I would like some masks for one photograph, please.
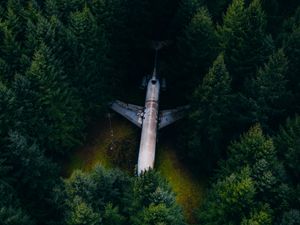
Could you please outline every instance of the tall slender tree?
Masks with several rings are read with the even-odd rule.
[[[195,91],[192,102],[192,111],[190,115],[190,120],[191,126],[189,129],[192,133],[189,132],[189,147],[192,157],[198,159],[208,158],[207,162],[206,169],[210,169],[219,158],[221,154],[222,143],[224,143],[224,132],[230,123],[230,115],[232,104],[231,79],[224,63],[224,58],[222,53],[214,62],[212,67],[204,78],[202,83]]]
[[[174,67],[177,73],[177,79],[183,80],[181,83],[182,87],[180,88],[185,88],[189,90],[193,90],[196,84],[200,83],[204,75],[205,75],[213,61],[217,56],[216,50],[217,42],[216,32],[212,21],[208,12],[206,8],[200,8],[195,14],[190,23],[186,27],[184,31],[182,36],[179,36],[177,43],[178,53],[178,58]],[[186,75],[190,75],[187,77]]]
[[[268,130],[275,125],[278,124],[278,121],[282,121],[287,115],[288,109],[291,102],[290,100],[292,97],[287,87],[287,65],[288,63],[282,49],[270,56],[268,63],[265,64],[263,68],[259,69],[258,73],[256,78],[252,80],[251,92],[251,97],[254,98],[256,105],[256,112],[258,120],[264,128],[268,128]]]
[[[68,149],[72,148],[81,139],[80,137],[82,133],[83,123],[81,102],[70,87],[66,81],[64,72],[61,68],[61,64],[54,58],[51,51],[45,44],[41,44],[40,48],[35,52],[33,60],[29,69],[26,74],[26,77],[30,80],[32,89],[36,92],[37,98],[35,103],[38,107],[38,115],[42,115],[45,123],[44,125],[44,129],[37,132],[40,132],[39,139],[39,143],[53,153],[63,153]]]
[[[267,58],[271,54],[273,47],[273,42],[271,37],[267,35],[266,28],[266,19],[265,14],[263,11],[259,0],[254,0],[247,8],[245,5],[244,0],[234,0],[228,9],[224,17],[222,27],[219,28],[221,47],[225,53],[225,61],[229,71],[233,78],[233,86],[235,90],[243,90],[244,81],[254,76],[259,66],[263,65]]]

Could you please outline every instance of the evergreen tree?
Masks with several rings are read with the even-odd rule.
[[[171,25],[170,31],[173,36],[176,36],[176,34],[180,34],[184,29],[190,22],[193,17],[200,7],[203,6],[203,0],[182,0],[178,2],[180,3],[179,4],[177,8],[178,8]]]
[[[39,130],[40,134],[38,137],[38,142],[54,153],[63,153],[77,144],[81,134],[83,125],[82,114],[82,108],[81,103],[76,95],[66,82],[64,73],[61,68],[61,64],[53,57],[52,53],[46,45],[41,44],[40,48],[35,52],[33,60],[29,69],[26,74],[31,83],[32,90],[36,91],[37,97],[37,102],[35,102],[39,111],[37,112],[45,122],[44,126],[45,130]]]
[[[170,225],[168,224],[185,225],[182,215],[180,207],[176,204],[175,200],[175,196],[170,187],[167,183],[156,171],[151,170],[145,172],[136,178],[134,182],[134,200],[133,209],[135,213],[131,216],[131,220],[134,225],[141,224],[163,224]]]
[[[256,190],[256,201],[262,201],[270,205],[277,212],[281,212],[286,206],[286,202],[290,201],[288,194],[290,191],[284,183],[286,178],[286,174],[281,162],[277,159],[277,152],[274,146],[272,139],[263,135],[262,130],[258,124],[250,129],[247,133],[243,135],[239,141],[235,141],[229,146],[228,153],[228,159],[221,162],[221,166],[218,173],[218,177],[225,177],[236,171],[238,171],[246,166],[250,168],[250,175],[254,182]]]
[[[16,40],[16,36],[4,23],[0,24],[0,32],[2,37],[0,41],[0,50],[2,62],[1,63],[2,74],[1,75],[6,81],[7,82],[11,82],[14,78],[15,73],[19,71],[20,71],[21,59],[22,52],[21,51],[21,47],[20,43]]]
[[[171,190],[170,186],[167,184],[166,180],[161,177],[160,174],[152,170],[145,172],[136,178],[134,182],[134,192],[135,198],[134,198],[137,203],[138,207],[143,206],[147,207],[148,206],[152,203],[160,204],[161,203],[165,204],[169,206],[175,203],[175,197]]]
[[[106,225],[119,225],[124,224],[125,218],[125,217],[120,214],[119,209],[118,207],[114,207],[113,204],[110,203],[106,205],[105,210],[103,217],[103,223]]]
[[[272,223],[272,219],[271,210],[266,206],[264,206],[258,209],[254,209],[254,211],[250,213],[250,217],[248,218],[243,218],[241,225],[254,225],[252,224],[259,225],[270,225],[274,223]]]
[[[252,79],[251,94],[252,98],[254,98],[256,105],[256,112],[258,120],[265,128],[271,127],[275,125],[287,115],[288,108],[290,103],[289,100],[291,98],[291,94],[287,88],[287,82],[286,78],[287,70],[287,60],[282,50],[279,51],[270,56],[268,63],[264,65],[264,67],[259,70],[256,79]]]
[[[75,171],[70,178],[66,180],[63,190],[65,194],[65,202],[68,208],[64,208],[67,221],[70,215],[76,215],[81,212],[77,212],[78,208],[76,209],[78,201],[86,210],[91,218],[98,217],[94,214],[101,214],[101,220],[107,221],[108,220],[107,216],[110,214],[115,216],[115,221],[122,221],[122,216],[128,216],[128,210],[130,209],[131,199],[131,179],[119,170],[111,170],[107,171],[101,167],[97,165],[90,174],[84,173],[81,171]],[[116,211],[115,207],[119,207],[119,213]],[[111,206],[112,203],[113,209]]]
[[[280,225],[296,225],[300,223],[300,214],[299,210],[293,210],[293,209],[288,212],[284,213],[282,219],[280,223]]]
[[[221,154],[221,150],[225,135],[223,133],[230,124],[230,115],[232,102],[231,85],[231,81],[225,65],[222,53],[214,62],[212,67],[204,78],[202,83],[195,91],[192,102],[192,111],[190,115],[190,122],[191,126],[188,130],[193,132],[189,134],[190,138],[188,146],[191,152],[191,158],[201,159],[206,158],[207,165],[203,168],[210,170],[214,164],[219,158]]]
[[[256,209],[255,203],[254,199],[256,190],[255,189],[255,185],[253,180],[250,176],[250,169],[246,167],[242,169],[223,178],[218,180],[212,187],[203,205],[198,213],[198,220],[199,224],[213,224],[217,225],[226,224],[233,224],[231,225],[240,224],[247,224],[244,217],[250,216],[250,212]]]
[[[246,80],[254,75],[259,66],[263,64],[272,51],[273,47],[272,39],[266,34],[266,19],[265,14],[263,11],[259,0],[255,0],[250,4],[248,8],[245,7],[244,0],[234,0],[228,9],[224,17],[222,26],[219,30],[221,41],[221,47],[225,53],[225,61],[229,71],[233,78],[233,85],[235,90],[241,90]]]
[[[173,66],[177,74],[176,79],[182,80],[179,88],[189,90],[193,90],[196,84],[200,83],[204,75],[213,61],[217,56],[216,51],[217,39],[216,34],[213,23],[208,12],[205,8],[200,8],[197,12],[193,17],[191,21],[185,29],[183,35],[178,38],[177,46],[178,50],[178,56],[177,63]],[[189,74],[188,78],[185,77]]]
[[[108,82],[107,71],[107,51],[108,47],[105,35],[103,29],[97,26],[97,23],[89,8],[86,5],[82,10],[70,14],[68,29],[70,30],[68,43],[71,43],[70,50],[71,48],[72,54],[67,65],[66,70],[73,85],[78,91],[83,100],[84,105],[86,106],[88,111],[93,107],[95,111],[95,107],[101,109],[107,101],[108,92],[109,90],[107,86]]]
[[[100,214],[93,211],[92,207],[84,202],[79,196],[76,196],[71,203],[69,201],[70,213],[66,215],[66,221],[65,219],[66,224],[71,225],[98,225],[102,224]]]
[[[231,0],[206,0],[206,3],[210,12],[212,15],[212,17],[218,21],[221,20],[222,17],[228,6],[231,2]]]
[[[4,185],[0,183],[0,220],[1,224],[6,225],[22,225],[26,224],[30,225],[34,225],[36,224],[23,208],[21,207],[19,199],[17,198],[16,194],[11,186]]]
[[[300,169],[300,150],[299,146],[300,140],[300,117],[296,115],[296,117],[292,119],[288,119],[285,125],[286,126],[281,127],[279,132],[276,138],[275,139],[275,143],[279,153],[280,158],[283,160],[284,165],[288,171],[287,175],[291,176],[293,182],[297,183],[299,179]]]
[[[0,133],[0,146],[4,146],[4,143],[6,143],[6,139],[8,134],[8,131],[13,127],[14,121],[15,97],[13,92],[3,84],[0,81],[0,128],[1,126]]]
[[[298,103],[300,99],[300,81],[299,76],[300,72],[299,68],[300,58],[300,25],[296,25],[293,29],[292,33],[289,34],[287,38],[284,42],[284,51],[289,61],[287,76],[289,86],[292,91],[294,97],[293,110],[294,111],[299,111],[299,107]]]
[[[173,208],[169,208],[164,204],[160,204],[156,205],[154,204],[150,204],[150,206],[146,208],[143,209],[137,216],[133,218],[133,225],[141,225],[139,224],[148,225],[156,224],[173,225],[183,225],[185,224],[182,219],[183,218],[177,218],[179,217],[177,213],[178,212],[171,209]]]

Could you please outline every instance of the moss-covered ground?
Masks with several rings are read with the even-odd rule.
[[[133,150],[135,156],[137,152],[140,135],[140,130],[121,117],[114,115],[111,119],[111,126],[108,118],[95,123],[91,126],[91,133],[89,134],[85,145],[77,149],[71,156],[65,166],[65,176],[67,177],[76,169],[81,169],[85,171],[91,170],[97,163],[107,168],[112,168],[116,166],[110,152],[115,150],[110,148],[117,142],[121,142],[128,139],[132,139],[136,140],[136,149]],[[180,160],[176,153],[176,147],[172,145],[172,141],[168,137],[168,135],[164,135],[166,140],[159,141],[156,158],[156,169],[168,180],[176,195],[177,201],[182,207],[186,218],[188,222],[193,223],[194,219],[193,214],[193,210],[200,204],[204,194],[205,181],[194,175],[190,169]],[[133,175],[134,170],[133,167],[128,170]],[[136,162],[136,158],[131,162]]]

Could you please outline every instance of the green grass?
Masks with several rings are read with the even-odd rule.
[[[158,149],[156,160],[156,167],[159,172],[167,179],[172,188],[176,194],[176,199],[178,203],[182,206],[184,214],[186,218],[189,223],[193,223],[195,222],[193,210],[200,205],[204,196],[205,182],[201,182],[199,178],[195,177],[191,172],[178,158],[173,148],[166,144],[162,144]]]
[[[64,170],[65,177],[69,177],[74,170],[79,169],[85,171],[89,171],[97,164],[99,164],[106,168],[111,168],[116,167],[109,155],[110,148],[112,141],[119,141],[131,138],[136,138],[139,144],[140,131],[124,119],[118,116],[113,116],[112,121],[113,138],[112,140],[110,127],[108,119],[99,122],[93,125],[91,129],[91,133],[87,139],[87,144],[77,149],[66,164]],[[184,214],[188,222],[193,223],[194,221],[193,210],[198,207],[202,200],[203,199],[205,182],[201,182],[199,178],[195,177],[191,171],[180,161],[173,146],[168,144],[168,140],[158,144],[158,148],[156,158],[156,163],[155,168],[167,179],[175,193],[177,202],[182,206]],[[138,143],[136,147],[138,149]]]
[[[109,156],[110,147],[113,142],[126,139],[136,135],[137,131],[130,123],[124,120],[117,117],[112,119],[111,125],[113,133],[113,138],[111,135],[111,131],[109,121],[108,119],[97,123],[93,125],[91,133],[87,139],[87,144],[77,149],[72,155],[69,160],[66,164],[64,169],[65,178],[71,175],[72,171],[79,169],[86,171],[90,171],[97,164],[99,164],[106,168],[110,168],[114,167],[112,160]]]

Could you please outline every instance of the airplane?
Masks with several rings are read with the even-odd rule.
[[[117,100],[111,103],[111,109],[120,114],[137,126],[142,129],[140,143],[138,161],[137,171],[139,175],[145,171],[154,168],[155,153],[157,140],[157,131],[167,126],[184,117],[189,106],[184,106],[178,107],[174,109],[166,110],[159,111],[160,80],[157,73],[157,62],[158,52],[164,45],[159,42],[155,44],[155,54],[154,67],[151,79],[148,81],[146,94],[145,103],[144,107],[132,104],[128,104]]]

